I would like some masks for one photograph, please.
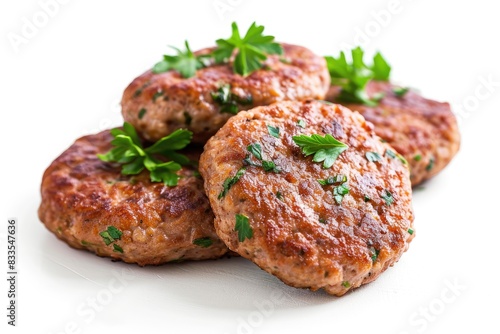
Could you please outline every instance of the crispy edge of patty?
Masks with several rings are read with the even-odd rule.
[[[344,103],[338,100],[339,87],[331,86],[326,99],[331,102],[340,103],[351,109],[360,112],[366,120],[374,124],[376,133],[385,140],[407,159],[410,165],[412,185],[416,186],[436,175],[448,165],[460,148],[460,135],[457,120],[448,103],[440,102],[425,98],[411,89],[402,96],[397,96],[394,92],[394,88],[399,87],[388,82],[373,81],[368,84],[367,91],[370,97],[379,92],[385,94],[376,107],[370,107],[362,104]]]
[[[408,168],[400,159],[388,157],[385,153],[392,148],[375,135],[371,124],[366,122],[362,116],[343,107],[322,102],[284,102],[243,112],[232,118],[206,145],[200,160],[200,171],[205,181],[205,188],[216,217],[215,224],[217,233],[230,249],[255,262],[258,266],[281,279],[288,285],[315,290],[323,288],[329,293],[340,296],[351,289],[375,280],[379,275],[398,260],[416,234],[407,232],[413,228],[413,213],[411,205],[411,187]],[[293,134],[329,134],[349,145],[349,149],[341,154],[331,169],[323,169],[320,163],[313,163],[311,157],[305,157],[292,139]],[[239,181],[234,184],[223,198],[219,199],[225,180],[234,176],[243,165],[242,161],[247,157],[247,146],[255,142],[261,143],[263,159],[274,161],[282,170],[279,174],[266,172],[261,168],[249,166]],[[332,186],[322,187],[316,180],[339,174],[348,176],[350,190],[339,206],[335,201]],[[239,243],[235,223],[235,214],[247,215],[254,236]],[[364,154],[369,151],[375,151],[382,155],[379,162],[369,162]],[[387,188],[392,194],[395,203],[389,206],[381,196]],[[268,133],[267,125],[280,128],[280,138],[275,138]],[[303,128],[297,124],[300,118],[308,124]],[[379,252],[373,262],[374,252]],[[364,196],[371,199],[366,202]]]
[[[232,62],[224,64],[213,64],[197,71],[195,76],[190,78],[182,78],[176,70],[155,74],[150,70],[138,77],[125,89],[122,99],[122,113],[125,120],[133,125],[144,138],[154,141],[179,128],[187,128],[194,133],[193,142],[204,144],[233,114],[221,112],[222,107],[211,95],[224,85],[229,84],[231,88],[231,99],[237,101],[238,110],[247,110],[256,106],[265,105],[284,100],[323,99],[331,82],[325,60],[304,47],[287,44],[283,44],[284,55],[270,55],[264,63],[263,69],[255,71],[246,77],[233,73]],[[213,49],[202,49],[196,54],[206,54]]]
[[[213,225],[214,216],[203,190],[203,181],[195,175],[195,168],[183,167],[179,173],[182,177],[176,187],[169,187],[161,183],[152,183],[147,172],[132,176],[121,175],[121,166],[99,160],[96,154],[107,152],[111,147],[112,137],[107,129],[99,134],[81,137],[51,164],[44,173],[41,188],[42,201],[38,211],[40,219],[49,230],[72,247],[79,249],[86,249],[99,255],[141,265],[156,265],[171,261],[213,259],[224,255],[228,250],[215,233]],[[116,250],[112,244],[106,245],[100,234],[110,226],[118,228],[124,234],[114,243],[124,251]],[[195,240],[209,237],[213,244],[206,248],[194,244]],[[197,159],[202,149],[196,149],[187,153],[191,159]]]

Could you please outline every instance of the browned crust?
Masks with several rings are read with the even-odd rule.
[[[186,79],[181,77],[177,70],[158,74],[148,71],[137,78],[125,89],[122,100],[122,113],[125,120],[133,125],[148,140],[155,141],[179,128],[187,128],[194,133],[193,142],[204,143],[233,115],[220,112],[221,106],[213,100],[211,93],[217,91],[223,84],[230,84],[232,93],[242,98],[252,95],[253,103],[239,106],[240,110],[247,110],[256,106],[267,105],[278,101],[289,100],[323,99],[329,87],[330,80],[324,59],[303,47],[283,43],[284,56],[272,55],[268,57],[262,70],[255,71],[246,77],[233,73],[232,64],[214,65],[198,70],[194,77]],[[138,117],[141,109],[147,110],[141,119]],[[211,49],[205,49],[197,53],[206,53]],[[154,98],[157,92],[162,92],[161,96]]]
[[[323,288],[330,294],[341,295],[351,289],[374,280],[386,269],[397,261],[408,246],[413,237],[407,230],[412,227],[411,187],[408,168],[398,159],[389,158],[383,154],[392,148],[375,135],[371,125],[360,115],[342,107],[321,102],[284,102],[243,112],[229,120],[226,124],[206,145],[200,160],[200,171],[205,181],[205,188],[216,217],[215,223],[216,231],[230,249],[251,260],[289,285],[314,290]],[[324,169],[320,163],[313,163],[311,157],[304,157],[300,149],[292,140],[292,135],[329,134],[349,145],[349,149],[341,154],[331,169]],[[223,199],[218,199],[224,180],[235,175],[247,153],[247,145],[260,141],[265,159],[274,161],[283,170],[279,174],[264,172],[262,168],[248,167],[246,173],[229,191]],[[348,179],[350,191],[339,206],[332,196],[333,186],[321,186],[316,180],[343,173]],[[235,214],[248,215],[254,234],[252,238],[239,243],[235,226]],[[378,162],[369,162],[364,155],[369,151],[378,152],[383,158]],[[393,193],[394,203],[389,207],[380,195],[386,189]],[[273,137],[268,133],[267,124],[280,128],[280,138]],[[371,246],[380,251],[378,259],[373,263]],[[308,123],[305,129],[296,125],[300,118]],[[282,200],[275,195],[278,191],[283,195]],[[371,198],[367,203],[364,199],[365,194]],[[342,282],[349,282],[349,287],[343,286]],[[319,219],[326,219],[326,223],[321,223]]]
[[[193,168],[185,167],[179,172],[182,176],[177,187],[168,187],[160,183],[151,183],[147,171],[135,176],[122,176],[118,165],[100,161],[96,154],[107,152],[111,147],[110,142],[112,138],[108,130],[101,133],[80,138],[48,167],[44,174],[41,189],[42,200],[39,210],[39,218],[51,232],[74,248],[86,249],[100,256],[107,256],[143,266],[149,264],[156,265],[170,261],[185,260],[197,260],[217,258],[226,253],[227,249],[217,236],[212,225],[214,217],[203,189],[203,181],[195,176]],[[106,230],[108,226],[114,226],[124,233],[117,243],[123,250],[123,254],[113,250],[113,245],[106,246],[99,233]],[[213,242],[212,246],[205,248],[193,244],[194,239],[209,237]],[[202,150],[196,149],[191,155],[196,159]]]
[[[379,92],[385,93],[385,97],[381,100],[377,107],[369,107],[365,105],[357,104],[342,103],[343,105],[362,114],[366,120],[374,124],[377,135],[384,139],[409,161],[410,166],[412,185],[417,185],[439,173],[452,159],[458,151],[460,146],[460,136],[457,121],[448,103],[438,102],[424,98],[412,89],[402,97],[398,97],[393,91],[395,86],[388,82],[373,81],[369,83],[367,90],[370,97]],[[339,87],[331,87],[326,99],[332,102],[341,103],[338,99]]]

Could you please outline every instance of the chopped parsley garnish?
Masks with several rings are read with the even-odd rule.
[[[208,237],[203,237],[201,238],[200,238],[193,240],[193,244],[194,244],[201,247],[206,248],[210,247],[213,243],[213,241]]]
[[[416,154],[418,155],[415,155],[413,159],[418,162],[418,160],[419,162],[422,158],[421,154]]]
[[[381,198],[386,202],[386,205],[391,206],[389,205],[393,204],[394,200],[392,193],[390,192],[386,189],[385,188],[381,194]]]
[[[393,151],[389,149],[387,149],[385,153],[386,156],[392,159],[396,158],[396,153]]]
[[[324,218],[319,218],[318,221],[322,224],[326,224],[327,222],[328,221]]]
[[[176,186],[180,177],[177,173],[181,168],[181,166],[190,163],[189,159],[185,156],[174,151],[185,148],[191,140],[192,136],[192,132],[182,129],[178,129],[169,135],[164,137],[148,148],[144,148],[133,126],[125,121],[122,129],[117,128],[110,130],[114,138],[110,143],[115,147],[105,154],[98,154],[99,159],[106,162],[115,162],[122,165],[121,173],[124,175],[135,175],[140,173],[146,168],[150,173],[150,178],[152,182],[162,182],[169,186]],[[163,161],[167,158],[172,161]],[[159,160],[160,155],[164,160]]]
[[[434,157],[431,157],[428,164],[425,169],[427,170],[425,171],[431,171],[433,169],[435,162],[435,161]]]
[[[297,121],[297,126],[302,127],[300,128],[305,128],[306,126],[306,122],[304,120],[300,119]]]
[[[372,262],[375,263],[379,255],[380,252],[381,251],[376,249],[373,247],[368,248],[370,249]]]
[[[123,253],[123,251],[122,247],[118,246],[120,245],[114,244],[113,245],[113,251],[116,252]]]
[[[283,196],[281,192],[279,191],[276,192],[276,196],[279,200],[283,200]]]
[[[338,99],[345,102],[362,103],[368,106],[376,106],[378,102],[384,96],[380,95],[370,98],[366,92],[366,86],[370,80],[388,81],[390,76],[391,67],[389,65],[379,52],[373,57],[373,66],[366,65],[363,60],[364,52],[359,46],[351,51],[352,63],[348,63],[344,52],[341,52],[339,57],[335,58],[330,56],[325,57],[332,81],[332,85],[340,86],[341,90]]]
[[[160,90],[160,91],[155,92],[152,98],[153,103],[155,103],[157,99],[158,98],[162,96],[163,96],[164,92]]]
[[[186,50],[182,52],[179,48],[171,47],[171,48],[177,51],[177,55],[174,56],[170,55],[164,55],[164,59],[153,66],[152,72],[156,74],[166,72],[170,70],[175,70],[179,72],[183,78],[188,78],[193,77],[198,69],[204,67],[204,60],[202,60],[208,56],[195,56],[191,50],[187,41],[185,41]]]
[[[223,184],[223,189],[218,196],[218,199],[221,199],[226,196],[226,195],[232,186],[238,182],[239,180],[244,174],[246,170],[243,166],[236,173],[233,177],[226,178],[226,179]]]
[[[236,214],[236,218],[235,229],[238,233],[238,238],[239,242],[243,242],[246,239],[251,239],[253,236],[253,230],[249,223],[249,218],[246,216],[242,214]]]
[[[259,164],[252,161],[250,155],[247,155],[243,162],[246,165],[257,167],[261,167],[267,172],[281,173],[281,169],[278,167],[276,165],[273,161],[263,160],[262,156],[262,152],[261,145],[258,143],[254,143],[247,146],[247,150],[258,160],[262,163]]]
[[[340,174],[338,175],[329,177],[326,179],[319,179],[317,180],[319,184],[323,186],[328,185],[332,185],[338,183],[343,183],[347,182],[347,176]]]
[[[334,198],[337,204],[341,204],[344,197],[346,195],[349,193],[349,189],[347,184],[345,183],[343,183],[338,186],[334,188],[333,192]]]
[[[408,87],[394,87],[393,89],[393,93],[398,97],[402,97],[411,89]]]
[[[242,39],[237,25],[234,21],[232,24],[232,34],[230,38],[226,39],[220,39],[216,40],[217,48],[212,52],[216,62],[220,63],[228,61],[231,57],[234,51],[237,50],[233,64],[233,71],[239,75],[246,76],[252,72],[262,68],[263,62],[267,59],[267,55],[276,54],[280,55],[284,53],[280,44],[274,42],[274,36],[267,36],[263,35],[264,27],[258,25],[254,22],[250,27]]]
[[[371,198],[369,196],[365,195],[364,196],[364,202],[367,202],[371,200]]]
[[[105,231],[100,232],[100,236],[102,237],[106,245],[108,245],[112,243],[116,240],[117,240],[121,239],[122,233],[120,230],[113,226],[109,226]]]
[[[414,231],[414,230],[410,228],[406,231],[411,235],[413,235]]]
[[[373,162],[377,162],[381,160],[381,157],[379,153],[375,152],[366,152],[365,156],[368,161]]]
[[[293,136],[293,140],[302,150],[302,152],[306,157],[313,154],[313,162],[323,162],[323,168],[330,168],[341,153],[345,151],[348,147],[347,145],[339,141],[329,134],[327,134],[323,137],[317,134],[309,135],[305,135]]]
[[[221,85],[217,91],[210,93],[213,100],[221,106],[220,113],[229,113],[234,115],[238,113],[239,109],[237,104],[244,105],[248,105],[253,103],[253,99],[251,95],[249,95],[243,98],[231,93],[231,87],[228,83],[223,85]]]
[[[280,130],[279,128],[268,125],[267,124],[268,131],[270,135],[276,138],[279,138],[280,136]]]
[[[345,288],[349,288],[350,287],[350,283],[348,281],[344,281],[340,284]]]
[[[188,126],[190,126],[192,121],[192,118],[190,114],[186,111],[184,111],[183,115],[185,119],[185,124]]]
[[[138,113],[138,118],[141,119],[143,118],[147,111],[145,108],[141,108]]]

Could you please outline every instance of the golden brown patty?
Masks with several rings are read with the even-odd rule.
[[[371,107],[359,104],[341,103],[352,110],[359,111],[366,119],[374,124],[376,134],[385,140],[407,159],[410,165],[412,185],[417,185],[439,173],[452,159],[459,149],[460,143],[460,136],[456,119],[448,103],[442,103],[424,98],[415,92],[410,90],[400,98],[392,91],[396,87],[387,82],[373,81],[368,84],[367,90],[370,97],[379,92],[385,93],[385,97],[380,101],[377,107]],[[337,98],[340,91],[339,87],[331,87],[327,97],[328,101],[340,103]]]
[[[193,142],[204,144],[233,114],[224,112],[224,105],[214,99],[211,93],[217,93],[220,88],[229,85],[231,94],[230,101],[235,101],[238,110],[247,110],[256,106],[267,105],[278,101],[289,100],[323,99],[328,90],[330,79],[325,60],[304,47],[282,44],[284,51],[283,56],[273,55],[269,56],[261,70],[256,71],[245,77],[233,73],[232,64],[214,65],[198,70],[194,77],[186,79],[181,77],[177,71],[169,71],[158,75],[148,71],[137,78],[126,88],[122,100],[122,114],[126,121],[132,124],[143,137],[155,142],[178,128],[187,128],[194,133]],[[196,54],[205,54],[211,50],[206,48]]]
[[[176,187],[168,187],[161,183],[151,183],[147,171],[135,176],[125,176],[120,173],[121,167],[115,164],[103,162],[97,158],[97,154],[109,151],[112,138],[108,130],[95,135],[86,136],[79,139],[50,165],[44,174],[41,188],[42,202],[39,209],[39,217],[49,230],[73,247],[94,252],[100,256],[106,256],[141,265],[151,264],[155,265],[171,261],[184,260],[197,260],[217,258],[226,253],[227,249],[217,236],[213,226],[214,216],[204,193],[202,179],[195,176],[193,168],[185,167],[179,172],[182,177]],[[190,155],[196,160],[202,150],[198,149]],[[118,239],[115,228],[123,234]]]
[[[206,145],[200,160],[200,171],[205,181],[205,188],[216,217],[215,226],[217,233],[230,249],[251,260],[265,270],[292,286],[315,290],[323,287],[329,294],[342,295],[350,289],[372,281],[388,267],[396,262],[407,248],[413,237],[412,225],[411,188],[408,168],[400,159],[388,157],[386,152],[393,149],[377,137],[371,127],[360,115],[340,106],[315,101],[311,102],[284,102],[243,112],[230,119]],[[291,137],[302,134],[331,135],[349,146],[328,170],[320,163],[313,162],[311,157],[305,157]],[[223,197],[219,196],[223,189],[224,181],[237,173],[248,153],[247,146],[259,142],[262,148],[262,159],[275,162],[281,173],[267,172],[261,167],[247,166],[245,172]],[[338,205],[333,193],[338,184],[322,186],[317,180],[326,178],[346,175],[349,192]],[[246,216],[254,235],[240,243],[236,229],[236,215]],[[373,162],[366,158],[367,151],[380,154],[380,161]],[[279,128],[279,138],[270,135],[267,125]]]

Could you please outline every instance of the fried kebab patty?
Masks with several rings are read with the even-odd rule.
[[[200,171],[205,181],[205,188],[216,217],[215,226],[217,233],[230,249],[251,260],[292,287],[316,289],[324,288],[328,293],[340,296],[352,289],[375,280],[381,273],[398,260],[413,238],[413,213],[411,203],[411,187],[408,168],[404,161],[388,153],[394,149],[380,140],[369,123],[358,113],[338,105],[315,101],[305,102],[283,102],[242,112],[229,120],[206,145],[200,160]],[[311,156],[305,157],[300,148],[292,140],[293,135],[331,135],[349,146],[337,159],[331,168],[325,169],[322,164],[313,162]],[[339,204],[334,197],[335,188],[341,184],[321,185],[317,180],[346,175],[349,192]],[[256,143],[261,144],[262,160],[274,162],[281,172],[265,171],[253,157],[249,157],[247,147]],[[239,242],[240,227],[236,227],[236,215],[246,216],[254,235]],[[223,196],[224,185],[243,167],[245,171]],[[379,153],[379,161],[368,161],[367,152]],[[279,128],[279,139],[269,133],[268,126]],[[244,163],[249,158],[252,164]]]
[[[74,248],[90,250],[100,256],[105,256],[141,265],[156,265],[171,261],[212,259],[220,257],[228,251],[224,244],[216,235],[213,224],[214,216],[204,192],[202,179],[196,176],[194,167],[183,167],[178,174],[182,176],[177,186],[169,187],[161,183],[150,182],[148,171],[134,176],[122,175],[120,165],[101,161],[97,156],[110,150],[112,137],[108,130],[95,135],[86,136],[79,139],[50,165],[44,174],[41,189],[42,200],[39,210],[39,218],[51,232]],[[192,159],[197,159],[202,151],[199,147],[192,152],[185,153]]]
[[[330,79],[325,60],[303,47],[283,43],[284,55],[269,55],[262,68],[245,77],[233,73],[232,62],[225,64],[213,64],[197,71],[194,77],[184,79],[176,70],[158,74],[148,71],[137,78],[125,89],[121,103],[123,116],[126,121],[132,124],[143,137],[151,141],[156,141],[179,128],[186,128],[194,133],[193,142],[203,144],[220,129],[231,116],[239,110],[247,110],[257,106],[268,105],[278,101],[289,100],[324,99],[330,83]],[[209,53],[213,49],[205,49],[197,52],[198,55]]]
[[[327,97],[327,101],[341,103],[352,110],[360,112],[366,120],[374,124],[376,134],[385,140],[407,159],[410,165],[412,185],[417,185],[439,173],[452,159],[460,148],[460,136],[457,121],[448,103],[444,103],[426,99],[414,91],[410,90],[402,96],[395,94],[394,89],[397,87],[388,82],[372,81],[367,85],[367,92],[369,96],[379,93],[384,93],[383,97],[375,108],[360,104],[343,103],[337,99],[341,89],[335,86],[331,87]]]

